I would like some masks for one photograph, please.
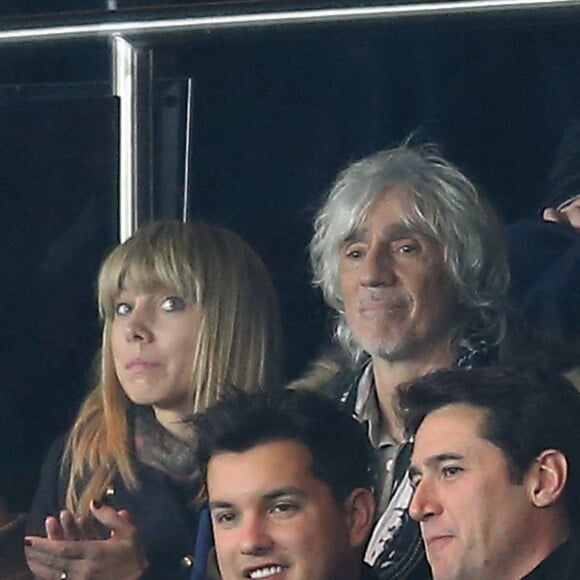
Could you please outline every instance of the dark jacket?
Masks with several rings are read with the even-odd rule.
[[[539,330],[562,340],[575,341],[580,339],[580,234],[569,225],[544,221],[540,218],[519,221],[507,228],[508,251],[511,277],[510,288],[510,298],[514,306],[521,310],[524,317],[529,324]]]
[[[366,565],[363,565],[362,573],[361,576],[361,580],[379,580],[379,578],[374,570],[370,567]]]
[[[580,577],[580,544],[577,537],[568,540],[553,552],[538,566],[531,572],[521,580],[578,580]]]
[[[0,529],[0,578],[3,580],[33,580],[34,577],[28,568],[25,560],[24,551],[24,524],[25,518],[22,513],[14,518],[11,522]]]
[[[137,464],[136,471],[139,487],[134,492],[127,489],[120,477],[116,478],[105,494],[101,501],[117,509],[126,509],[131,515],[132,520],[139,532],[150,566],[143,578],[159,580],[185,580],[191,577],[198,522],[198,513],[190,507],[192,499],[185,496],[178,486],[165,474],[148,466]],[[59,511],[64,507],[65,484],[60,475],[60,469],[64,440],[61,438],[54,443],[46,458],[42,469],[40,481],[28,516],[27,534],[45,536],[44,520],[49,515],[58,516]]]

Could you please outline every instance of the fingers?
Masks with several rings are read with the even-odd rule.
[[[91,577],[91,562],[99,558],[100,554],[98,543],[90,541],[67,541],[63,540],[59,541],[28,535],[25,539],[25,555],[27,563],[36,578],[43,580],[54,580],[59,578],[63,571],[66,571],[69,579]]]
[[[25,537],[25,555],[27,563],[36,578],[43,580],[53,580],[60,577],[60,573],[64,570],[71,570],[70,561],[63,553],[61,549],[68,542],[50,540],[46,538],[32,537]],[[74,544],[78,544],[78,542],[70,542]]]
[[[27,551],[35,554],[42,562],[49,563],[58,560],[62,561],[67,560],[74,560],[86,558],[91,549],[92,541],[64,541],[66,540],[57,541],[36,536],[25,536],[25,546]]]
[[[578,231],[580,231],[580,204],[572,204],[563,210],[562,210],[566,215],[569,225],[576,229]]]
[[[66,510],[62,510],[59,517],[64,537],[63,539],[71,541],[83,539],[83,535],[81,530],[74,516],[70,511]],[[60,538],[52,538],[55,539],[62,539]]]
[[[89,516],[88,518],[81,519],[77,519],[77,524],[81,531],[83,540],[93,540],[106,539],[107,535],[103,531],[98,529],[97,523],[93,517]]]
[[[50,516],[45,519],[45,526],[47,538],[53,540],[65,540],[64,532],[62,528],[59,520],[54,517]]]
[[[111,537],[122,539],[132,540],[136,534],[136,530],[131,521],[129,513],[125,510],[121,510],[118,512],[113,508],[96,501],[92,501],[90,506],[91,512],[95,519],[108,529],[110,530]]]
[[[563,221],[563,217],[562,213],[554,208],[546,208],[543,212],[542,216],[545,221],[560,223]]]
[[[113,578],[139,578],[149,565],[148,560],[136,529],[130,520],[128,512],[124,510],[117,512],[111,507],[95,503],[90,506],[93,517],[109,530],[111,537],[106,540],[57,540],[28,535],[25,539],[25,551],[27,562],[36,577],[42,580],[53,580],[60,577],[61,572],[66,571],[70,579],[82,579],[109,580]],[[47,519],[47,526],[53,536],[57,536],[62,528],[66,527],[70,536],[75,535],[81,528],[78,521],[70,521],[68,515],[63,515],[62,522],[54,518]]]

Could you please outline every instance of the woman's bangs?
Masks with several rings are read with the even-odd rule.
[[[125,288],[130,288],[132,292],[152,293],[157,292],[161,289],[167,290],[181,297],[188,302],[196,304],[198,293],[197,283],[187,263],[173,259],[173,251],[162,252],[160,249],[149,246],[141,248],[136,244],[129,248],[119,247],[126,250],[118,255],[112,254],[104,265],[101,277],[100,293],[103,315],[107,318],[112,318],[115,310],[115,304],[120,292]]]

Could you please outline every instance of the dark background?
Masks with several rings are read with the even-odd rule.
[[[580,117],[578,17],[494,15],[445,18],[207,31],[138,40],[151,49],[153,68],[153,218],[180,216],[184,165],[189,164],[191,176],[189,217],[219,222],[237,231],[255,247],[269,267],[280,296],[285,333],[288,379],[298,376],[327,342],[331,319],[318,293],[311,288],[307,252],[313,215],[338,171],[348,163],[381,148],[396,145],[413,132],[417,141],[433,141],[485,191],[507,223],[532,214],[545,196],[554,152],[564,129]],[[112,95],[110,49],[107,39],[88,39],[0,45],[0,266],[4,274],[0,304],[2,383],[0,393],[19,418],[22,436],[7,451],[12,467],[3,473],[27,474],[27,484],[14,488],[14,500],[25,509],[41,458],[53,437],[67,430],[78,405],[90,385],[91,363],[100,339],[95,302],[95,280],[100,260],[118,239],[118,102]],[[13,19],[65,12],[105,13],[108,2],[55,2],[3,3],[0,14],[6,24]],[[192,155],[185,160],[185,81],[193,79]],[[118,2],[118,12],[146,9],[148,2]]]

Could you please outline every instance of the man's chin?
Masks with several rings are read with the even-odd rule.
[[[369,345],[369,348],[364,349],[374,358],[378,358],[390,362],[397,362],[407,360],[412,354],[410,345],[402,341],[394,341],[386,343],[384,342]]]
[[[440,557],[442,558],[428,560],[432,571],[433,580],[468,580],[471,576],[462,574],[458,567],[456,562],[455,565],[446,558]]]

